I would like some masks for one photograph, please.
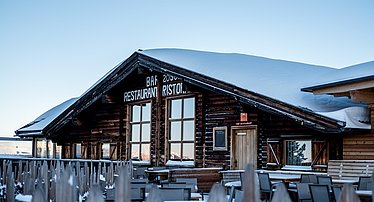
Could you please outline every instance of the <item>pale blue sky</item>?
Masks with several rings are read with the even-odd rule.
[[[221,52],[234,52],[329,66],[338,68],[368,61],[374,60],[374,1],[370,0],[343,1],[339,0],[311,0],[227,1],[167,0],[109,1],[82,0],[76,1],[0,0],[0,136],[13,136],[15,130],[31,121],[50,108],[70,98],[79,96],[114,66],[139,49],[166,47],[194,49]]]

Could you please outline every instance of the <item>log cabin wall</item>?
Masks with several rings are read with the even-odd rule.
[[[258,119],[258,126],[259,139],[258,143],[259,151],[259,160],[258,167],[263,169],[268,168],[273,168],[277,169],[286,164],[285,159],[285,140],[311,140],[312,144],[312,159],[316,165],[327,165],[329,159],[340,159],[342,155],[342,146],[341,148],[342,139],[341,135],[333,134],[326,134],[310,129],[299,124],[294,121],[278,116],[263,112],[259,112]],[[279,166],[270,163],[275,161],[275,156],[281,165]],[[270,146],[276,154],[272,156]],[[271,143],[267,142],[271,139]]]
[[[234,125],[239,122],[240,118],[240,113],[242,110],[242,108],[237,101],[233,98],[210,92],[204,92],[203,97],[204,108],[202,114],[204,122],[204,129],[205,133],[203,138],[206,141],[200,146],[205,147],[205,151],[202,158],[204,167],[215,167],[220,166],[229,168],[230,164],[230,147],[225,151],[213,151],[213,127],[221,127],[225,126],[229,127]],[[230,134],[228,131],[228,143],[226,144],[230,145]]]
[[[330,134],[322,134],[307,128],[291,120],[262,111],[239,102],[235,98],[212,92],[190,84],[184,83],[187,89],[186,94],[195,97],[195,167],[219,167],[230,168],[230,147],[231,135],[229,129],[227,138],[228,149],[224,151],[213,150],[213,128],[225,126],[229,127],[240,125],[240,113],[247,113],[248,119],[246,124],[257,125],[258,141],[258,168],[267,168],[269,161],[269,148],[267,143],[268,139],[276,139],[281,140],[277,151],[282,155],[284,139],[300,139],[311,138],[317,144],[313,145],[317,153],[311,154],[317,157],[319,148],[324,146],[318,142],[328,142],[330,145],[322,155],[316,164],[325,164],[328,159],[339,159],[341,147],[337,144],[330,146],[339,141],[330,141],[337,137]],[[112,159],[120,159],[127,160],[130,156],[130,124],[130,111],[131,105],[138,102],[124,102],[123,92],[127,91],[144,88],[144,81],[147,76],[152,75],[148,72],[135,71],[121,83],[114,87],[102,98],[82,112],[63,128],[59,131],[58,135],[53,137],[54,141],[63,146],[64,158],[74,158],[75,149],[73,144],[78,143],[82,144],[82,158],[88,158],[97,159],[101,158],[101,148],[104,143],[111,143],[111,149]],[[167,125],[168,120],[167,105],[168,99],[179,96],[159,97],[141,101],[151,102],[151,118],[150,166],[164,166],[168,158]],[[157,74],[160,79],[163,74]],[[282,156],[279,160],[284,163]]]
[[[352,133],[346,134],[344,135],[343,144],[343,159],[346,160],[370,160],[374,159],[374,104],[369,104],[368,107],[370,112],[371,130],[362,131],[361,133]]]
[[[374,133],[368,133],[366,134],[348,134],[344,135],[343,144],[343,159],[346,160],[370,160],[374,159]]]
[[[63,145],[64,148],[71,147],[70,149],[65,149],[63,153],[63,158],[74,158],[75,149],[74,147],[74,143],[80,143],[82,151],[82,158],[100,159],[102,157],[99,149],[103,143],[107,143],[111,144],[113,156],[116,159],[123,159],[121,154],[126,150],[120,150],[124,145],[121,144],[125,139],[123,134],[126,129],[123,123],[127,121],[126,118],[125,110],[122,110],[121,105],[117,103],[104,103],[98,102],[88,110],[80,114],[80,116],[73,120],[69,126],[64,128],[63,129],[58,137],[57,141],[58,145]]]

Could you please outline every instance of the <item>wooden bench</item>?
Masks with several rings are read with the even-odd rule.
[[[361,176],[371,176],[373,172],[374,168],[374,160],[330,160],[328,164],[327,174],[333,178],[334,179],[356,179],[360,177]]]

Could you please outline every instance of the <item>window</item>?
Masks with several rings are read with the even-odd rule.
[[[102,159],[110,159],[110,145],[109,143],[106,143],[102,144]]]
[[[78,143],[76,144],[75,145],[75,158],[77,159],[81,158],[81,145],[82,144]]]
[[[48,140],[47,143],[47,157],[49,158],[53,158],[53,142],[50,140]]]
[[[170,159],[187,160],[193,160],[195,148],[194,144],[195,136],[195,123],[194,119],[195,113],[195,98],[184,98],[182,99],[178,99],[170,100],[169,105],[169,139]]]
[[[131,129],[131,138],[130,142],[131,146],[131,159],[135,160],[150,161],[150,147],[151,125],[151,103],[144,103],[142,104],[136,104],[131,106],[131,123],[130,121]]]
[[[47,140],[45,139],[36,139],[36,157],[42,158],[46,158],[47,156]]]
[[[227,149],[227,127],[214,127],[213,130],[213,150],[219,150],[226,151]]]
[[[286,165],[308,166],[312,165],[311,164],[312,157],[311,156],[311,140],[287,140],[285,141],[286,145]]]
[[[55,156],[56,159],[61,159],[62,155],[61,156],[62,152],[62,146],[60,145],[55,144],[56,151]]]

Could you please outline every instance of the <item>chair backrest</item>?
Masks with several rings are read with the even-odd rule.
[[[313,174],[301,174],[300,184],[301,183],[311,183],[316,184],[318,183],[317,176]]]
[[[184,200],[191,200],[191,190],[187,188],[160,188],[160,194],[162,197],[163,201]]]
[[[319,176],[317,177],[318,181],[318,184],[323,185],[333,186],[332,185],[332,180],[331,176]]]
[[[269,173],[258,173],[259,184],[260,186],[260,191],[262,191],[271,192],[272,190],[271,182],[269,177]]]
[[[342,186],[332,186],[333,195],[335,199],[336,202],[337,202],[339,201],[342,190]]]
[[[363,177],[365,176],[361,176],[360,178],[359,176],[359,181],[357,189],[360,190],[372,190],[372,182],[373,184],[371,177],[367,176]]]
[[[235,193],[235,202],[242,202],[243,200],[243,191],[239,190],[236,190]]]
[[[141,179],[140,178],[136,179],[131,179],[130,182],[133,183],[148,183],[149,182],[148,179],[143,179],[145,178]]]
[[[194,185],[192,186],[191,187],[191,192],[195,192],[194,193],[198,191],[197,182],[197,178],[176,178],[176,182],[179,183],[185,183],[190,185]]]
[[[229,198],[228,202],[232,202],[234,198],[235,191],[235,187],[233,186],[231,186],[229,192]]]
[[[299,202],[300,201],[307,200],[312,200],[311,195],[309,187],[309,183],[296,183],[297,193]]]
[[[176,178],[176,182],[185,182],[187,184],[193,184],[197,185],[197,178]]]
[[[175,183],[163,183],[161,186],[164,188],[186,188],[190,189],[190,192],[196,193],[196,189],[194,184],[187,184],[182,182],[179,182]]]
[[[132,186],[131,191],[131,200],[134,201],[144,201],[145,199],[145,187],[141,187],[133,188]]]
[[[133,178],[136,179],[146,179],[147,177],[146,172],[145,172],[147,169],[147,167],[134,167],[133,172]]]
[[[328,185],[322,185],[314,184],[310,184],[309,187],[312,199],[312,201],[317,202],[331,202],[329,187]]]

